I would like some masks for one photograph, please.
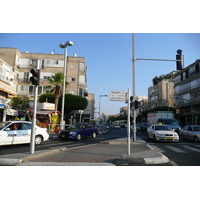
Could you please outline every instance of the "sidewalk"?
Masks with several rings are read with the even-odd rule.
[[[0,166],[4,165],[9,166],[42,166],[40,165],[49,166],[120,166],[133,165],[137,166],[148,165],[156,165],[168,163],[171,161],[161,153],[157,152],[149,145],[146,142],[139,138],[138,137],[134,143],[131,138],[130,147],[130,155],[127,155],[127,151],[128,147],[127,142],[127,138],[122,138],[100,142],[97,144],[80,147],[70,148],[66,148],[50,150],[45,150],[37,151],[33,154],[24,153],[8,154],[4,156],[0,156]],[[52,155],[57,153],[62,154],[63,152],[64,156],[62,162],[57,161],[55,157],[52,159]]]

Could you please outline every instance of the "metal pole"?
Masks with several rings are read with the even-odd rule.
[[[64,74],[63,84],[63,88],[62,101],[62,105],[61,114],[62,112],[61,119],[61,130],[64,130],[65,125],[64,118],[64,113],[65,97],[65,84],[66,80],[67,68],[67,44],[64,50],[64,70],[63,74]]]
[[[33,114],[32,123],[31,134],[30,149],[30,154],[34,154],[35,146],[35,138],[36,122],[36,117],[37,103],[38,89],[38,85],[36,85],[34,91],[34,103]],[[37,69],[39,69],[39,59],[37,62]]]
[[[100,99],[101,95],[99,95],[99,125],[101,123],[100,116]]]
[[[128,148],[127,155],[130,155],[130,89],[128,89],[128,108],[127,123],[127,142]]]
[[[133,72],[132,76],[134,77],[132,77],[133,83],[133,100],[135,100],[136,96],[136,78],[135,74],[136,66],[135,51],[135,36],[133,32],[132,35],[132,59],[133,57],[132,62],[132,72],[133,70],[132,74]],[[136,141],[136,111],[134,107],[133,122],[133,141]]]

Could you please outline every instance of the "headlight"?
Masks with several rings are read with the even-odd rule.
[[[173,134],[175,135],[173,136],[178,137],[178,134],[176,133]]]
[[[75,132],[70,132],[69,135],[75,135],[77,133]]]
[[[162,137],[163,135],[164,134],[159,134],[157,135]]]

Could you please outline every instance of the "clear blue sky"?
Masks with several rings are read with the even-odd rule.
[[[130,33],[47,33],[24,33],[26,34],[18,33],[0,33],[0,47],[12,47],[17,48],[22,52],[28,51],[34,53],[47,53],[54,52],[59,54],[63,54],[63,50],[59,46],[60,43],[70,40],[74,42],[74,46],[68,48],[68,55],[72,57],[75,52],[78,56],[86,58],[86,64],[88,68],[87,75],[87,84],[89,93],[95,93],[96,101],[96,107],[99,107],[99,95],[104,94],[109,96],[109,92],[113,90],[124,91],[130,89],[132,95],[132,34]],[[136,58],[150,58],[175,59],[177,49],[182,49],[185,60],[185,68],[197,59],[200,59],[200,34],[196,33],[178,33],[159,33],[155,34],[151,33],[135,33],[135,44]],[[167,74],[176,69],[176,62],[145,61],[136,61],[136,96],[147,96],[147,90],[152,84],[152,80],[154,76],[159,76],[162,74]],[[127,105],[123,102],[118,102],[110,101],[108,97],[101,97],[101,112],[106,112],[110,114],[114,114],[119,113],[120,107]]]

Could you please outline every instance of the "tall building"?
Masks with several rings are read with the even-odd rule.
[[[169,75],[171,74],[171,78],[167,78],[170,76],[164,76],[154,85],[148,88],[148,93],[149,109],[154,109],[152,108],[163,106],[174,107],[174,82],[173,75],[177,72],[171,72]]]
[[[196,60],[196,61],[187,67],[175,74],[174,81],[175,81],[174,85],[175,91],[175,99],[176,97],[175,104],[176,106],[179,110],[179,114],[178,112],[177,116],[179,119],[179,121],[182,126],[188,124],[200,124],[200,60]]]
[[[13,68],[14,74],[14,79],[13,81],[16,85],[16,96],[28,96],[30,100],[30,105],[33,106],[34,91],[34,87],[29,80],[30,76],[31,76],[30,71],[31,68],[36,68],[38,62],[39,60],[40,76],[40,84],[38,87],[38,96],[44,93],[49,92],[49,89],[45,88],[46,86],[50,85],[48,79],[53,75],[57,73],[63,73],[64,65],[64,54],[56,54],[52,53],[48,54],[40,53],[32,53],[26,52],[24,53],[15,48],[0,48],[0,58],[6,62]],[[77,95],[83,97],[89,96],[89,103],[94,104],[94,94],[88,94],[87,87],[87,76],[86,71],[87,73],[86,59],[83,57],[77,57],[75,54],[73,57],[67,56],[67,72],[66,81],[70,84],[66,88],[66,93]],[[88,121],[90,118],[94,118],[94,110],[88,110],[95,107],[89,104],[87,109]]]
[[[0,58],[0,122],[7,120],[12,119],[12,116],[16,116],[19,114],[14,110],[9,108],[8,103],[9,101],[12,97],[17,95],[16,90],[16,85],[14,82],[14,77],[13,72],[14,68],[10,66],[10,65]],[[6,116],[9,116],[7,119]]]

